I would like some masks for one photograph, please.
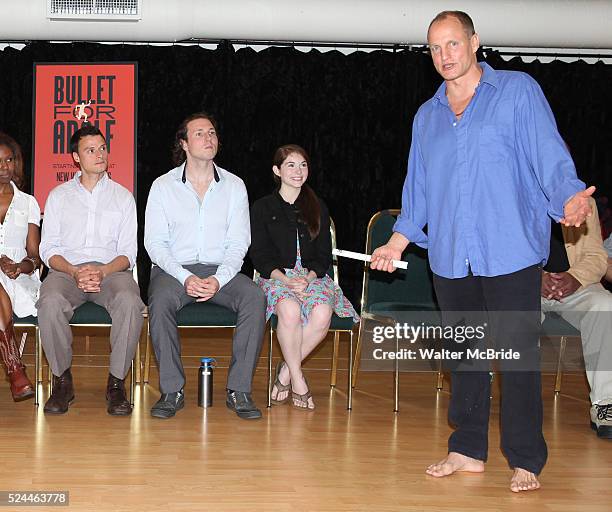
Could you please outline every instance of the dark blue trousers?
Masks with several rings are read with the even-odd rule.
[[[501,407],[501,445],[511,467],[519,467],[539,475],[547,459],[547,448],[542,431],[543,416],[539,364],[539,350],[541,266],[535,265],[511,274],[493,277],[469,276],[457,279],[449,279],[434,275],[434,286],[445,324],[455,325],[459,322],[469,324],[486,322],[489,340],[495,349],[512,349],[521,354],[520,360],[499,361],[502,388]],[[488,361],[465,361],[452,368],[451,395],[449,410],[449,421],[456,429],[449,438],[448,449],[485,462],[488,454],[488,432],[491,378],[487,367]]]

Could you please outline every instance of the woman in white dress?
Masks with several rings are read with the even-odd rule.
[[[40,264],[39,253],[40,235],[39,231],[40,217],[40,209],[34,197],[19,190],[23,180],[23,161],[20,147],[12,137],[0,132],[0,354],[9,378],[11,391],[15,402],[34,396],[34,388],[27,376],[16,341],[13,324],[13,313],[18,317],[36,316],[35,304],[37,299],[40,282],[37,270]]]

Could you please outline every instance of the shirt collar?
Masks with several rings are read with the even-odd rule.
[[[499,80],[497,76],[497,72],[489,65],[485,61],[478,64],[480,64],[483,71],[480,82],[483,83],[487,83],[497,88],[499,85]]]
[[[106,170],[103,175],[99,181],[97,183],[94,188],[94,190],[99,187],[103,188],[106,184],[106,182],[110,179]],[[82,188],[80,189],[86,190],[83,186],[80,179],[82,173],[81,169],[74,174],[73,181],[74,181],[76,186]]]
[[[480,65],[483,72],[479,83],[487,83],[497,88],[499,83],[496,71],[489,65],[485,62],[479,62],[478,64]],[[446,94],[446,82],[442,82],[433,97],[443,104],[448,106],[448,100]]]
[[[186,183],[186,160],[182,165],[177,168],[178,172],[174,173],[176,178],[181,180],[183,184]],[[214,180],[218,183],[221,179],[221,174],[217,166],[213,161]]]
[[[288,209],[297,209],[297,207],[296,203],[299,196],[298,194],[298,197],[294,203],[288,203],[280,194],[280,188],[277,188],[274,193],[281,206]]]

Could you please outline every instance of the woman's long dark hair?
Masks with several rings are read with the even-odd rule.
[[[312,189],[308,184],[304,183],[295,204],[298,209],[298,216],[306,223],[311,239],[316,238],[320,231],[320,221],[321,209],[319,201],[316,195]],[[307,164],[310,172],[310,160],[306,151],[300,146],[293,144],[288,144],[280,147],[276,150],[273,159],[273,165],[279,168],[286,159],[292,153],[298,153],[303,157]],[[277,183],[280,184],[280,179],[275,173],[274,178]]]

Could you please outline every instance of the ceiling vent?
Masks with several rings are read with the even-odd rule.
[[[137,20],[141,19],[142,0],[47,0],[47,17],[51,19],[105,20]]]

